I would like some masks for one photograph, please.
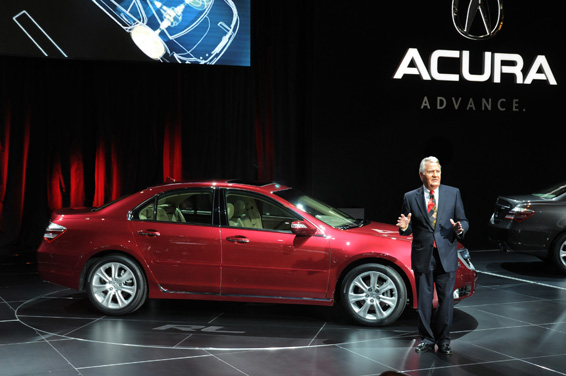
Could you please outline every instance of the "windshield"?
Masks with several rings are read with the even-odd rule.
[[[355,227],[359,227],[367,223],[367,222],[355,218],[343,212],[324,203],[306,195],[301,192],[294,189],[290,189],[282,191],[276,192],[273,193],[288,201],[300,210],[305,212],[315,217],[326,224],[335,228],[344,229]]]
[[[536,193],[533,193],[534,196],[536,196],[547,199],[552,199],[565,193],[566,191],[566,182],[562,182],[562,183],[551,186]]]

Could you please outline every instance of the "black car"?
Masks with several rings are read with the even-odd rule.
[[[497,243],[502,250],[513,251],[532,254],[548,260],[555,264],[562,272],[566,273],[566,181],[532,194],[509,196],[499,196],[496,201],[495,208],[489,223],[489,236],[490,240]]]

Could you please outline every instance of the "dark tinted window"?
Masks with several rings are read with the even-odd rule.
[[[179,190],[159,196],[156,208],[153,200],[141,208],[134,217],[141,220],[154,220],[164,222],[175,222],[193,224],[212,224],[212,208],[213,192],[210,190],[191,190]]]

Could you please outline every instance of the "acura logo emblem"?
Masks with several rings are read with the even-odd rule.
[[[452,17],[455,28],[463,37],[473,40],[484,40],[492,37],[501,29],[503,21],[503,11],[502,0],[452,0]]]

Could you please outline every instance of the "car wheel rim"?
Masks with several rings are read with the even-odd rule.
[[[559,256],[559,260],[562,264],[562,265],[566,266],[566,242],[563,242],[560,248],[558,258]]]
[[[397,288],[393,281],[386,275],[382,273],[374,271],[368,271],[357,276],[352,282],[348,290],[348,298],[349,304],[353,311],[362,318],[368,320],[373,320],[382,319],[392,314],[398,303],[398,293]]]
[[[101,305],[110,309],[117,309],[124,308],[134,300],[137,287],[136,279],[133,273],[129,268],[122,264],[113,262],[102,265],[96,270],[91,281],[92,295]]]

